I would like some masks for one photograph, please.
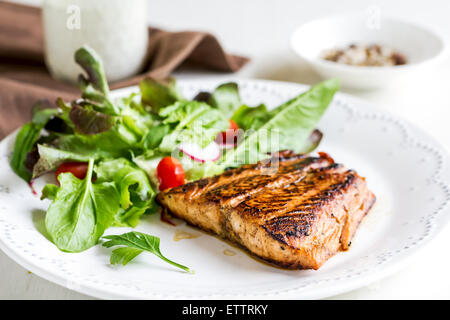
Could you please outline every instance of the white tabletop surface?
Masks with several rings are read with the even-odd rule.
[[[206,30],[215,34],[228,51],[249,56],[253,59],[248,66],[236,75],[240,77],[290,81],[311,84],[320,80],[310,68],[296,58],[289,47],[289,38],[295,28],[305,22],[322,16],[340,12],[357,11],[364,12],[375,6],[379,9],[381,14],[403,17],[434,26],[450,38],[450,0],[398,0],[394,1],[384,0],[321,0],[309,1],[287,0],[229,0],[225,1],[213,0],[151,0],[148,17],[151,25],[174,30]],[[381,108],[400,115],[414,123],[439,140],[450,151],[450,60],[447,59],[444,63],[418,77],[406,81],[395,87],[371,92],[345,91],[375,103]],[[450,242],[450,225],[433,242],[416,255],[412,263],[401,271],[385,279],[366,287],[331,298],[333,299],[450,299],[450,252],[447,247]],[[91,299],[91,298],[46,281],[22,268],[0,251],[0,299]],[[180,77],[194,76],[199,77],[207,76],[212,74],[183,74],[175,74]],[[40,5],[41,0],[22,0],[17,2]]]

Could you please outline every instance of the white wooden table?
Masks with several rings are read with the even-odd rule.
[[[150,0],[149,24],[173,30],[207,30],[217,35],[228,51],[246,55],[252,57],[252,62],[236,76],[242,77],[280,80],[311,84],[320,80],[310,68],[298,61],[289,48],[289,38],[295,27],[311,19],[339,12],[368,10],[369,6],[378,6],[381,14],[398,16],[433,25],[450,37],[450,2],[446,0],[415,1],[411,0],[382,1],[372,0],[349,0],[343,1],[323,0],[307,1],[285,0],[229,0],[225,1],[197,0],[184,1],[180,0]],[[437,68],[426,73],[421,78],[410,79],[396,87],[374,92],[346,91],[377,104],[381,108],[400,115],[414,123],[439,140],[450,151],[450,61],[446,61]],[[419,253],[408,267],[394,275],[369,286],[332,298],[334,299],[450,299],[450,252],[447,247],[450,242],[450,225],[433,242]],[[86,296],[56,285],[31,274],[0,252],[0,299],[91,299]],[[191,74],[182,73],[175,76],[182,77],[200,77],[210,75],[201,73]],[[18,2],[40,5],[41,0],[19,0]]]

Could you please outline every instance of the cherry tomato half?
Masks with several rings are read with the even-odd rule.
[[[239,133],[239,127],[233,120],[229,120],[230,125],[228,130],[221,132],[221,138],[222,136],[220,143],[223,144],[237,144]]]
[[[239,126],[234,121],[230,119],[229,121],[230,125],[229,129],[236,130],[240,129],[239,128]]]
[[[86,175],[88,168],[88,163],[86,162],[65,162],[67,163],[62,163],[57,169],[55,175],[57,179],[59,175],[59,174],[69,172],[79,179],[84,179]]]
[[[185,179],[185,175],[184,170],[180,162],[175,158],[169,156],[163,158],[159,163],[156,170],[156,173],[160,183],[159,189],[162,190],[179,186],[184,184]]]

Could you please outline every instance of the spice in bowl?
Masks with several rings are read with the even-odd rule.
[[[321,54],[321,58],[338,63],[356,66],[392,66],[403,65],[407,63],[406,57],[402,54],[390,48],[375,44],[370,45],[358,44],[352,44],[344,48],[332,49],[326,50]]]

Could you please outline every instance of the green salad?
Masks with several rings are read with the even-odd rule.
[[[221,173],[228,169],[268,158],[271,153],[282,150],[292,150],[299,153],[308,153],[316,148],[322,135],[315,127],[339,88],[338,80],[324,81],[270,111],[264,104],[253,106],[246,105],[241,99],[238,85],[232,82],[221,84],[211,92],[201,92],[191,100],[181,94],[173,79],[162,81],[147,79],[140,83],[138,92],[125,97],[112,98],[100,58],[91,48],[81,47],[75,54],[75,60],[86,73],[78,78],[82,97],[69,103],[59,98],[56,102],[57,108],[42,100],[33,107],[33,119],[21,128],[17,136],[10,164],[17,175],[28,182],[46,173],[56,172],[57,184],[47,184],[42,191],[42,199],[51,199],[45,220],[46,229],[50,238],[59,249],[66,252],[81,252],[97,244],[107,228],[114,226],[136,227],[142,218],[159,210],[155,199],[156,193],[160,190]],[[159,251],[159,238],[132,232],[114,240],[111,235],[106,246],[121,244],[125,246],[115,250],[111,262],[125,264],[143,251],[149,251],[169,262]]]

